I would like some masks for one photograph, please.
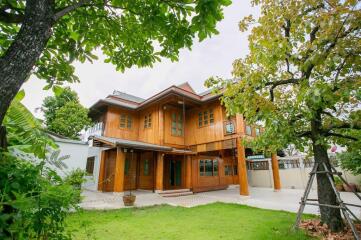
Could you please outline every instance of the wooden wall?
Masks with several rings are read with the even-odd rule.
[[[104,135],[108,137],[112,137],[133,140],[138,140],[139,122],[138,113],[136,112],[111,106],[109,106],[105,117],[106,121],[104,132]],[[126,114],[132,116],[132,128],[130,129],[124,128],[120,128],[120,115],[122,114]]]

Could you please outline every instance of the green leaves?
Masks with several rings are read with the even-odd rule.
[[[88,109],[84,108],[80,103],[76,92],[72,91],[69,87],[65,88],[62,88],[58,86],[54,86],[53,89],[55,96],[45,98],[42,107],[42,111],[44,112],[47,129],[55,133],[68,137],[72,139],[79,139],[78,135],[80,131],[90,126],[92,122],[88,116]]]
[[[194,37],[198,36],[200,41],[214,34],[218,34],[216,23],[223,19],[223,8],[231,4],[231,0],[176,0],[172,1],[154,0],[113,0],[109,1],[95,0],[78,8],[64,16],[55,23],[52,31],[52,35],[42,55],[38,61],[33,73],[39,78],[46,80],[48,84],[47,89],[65,82],[78,82],[72,63],[76,61],[84,62],[96,59],[96,50],[100,49],[106,57],[106,62],[114,64],[118,71],[122,71],[133,66],[144,67],[150,67],[163,58],[168,58],[173,61],[178,61],[179,49],[192,47]],[[0,57],[13,41],[19,30],[18,24],[5,24],[0,21]],[[56,1],[55,9],[59,10],[73,4],[74,1],[66,0]],[[14,6],[18,6],[22,11],[25,7],[25,0],[15,1]],[[5,6],[7,2],[0,2],[0,8]]]
[[[309,143],[311,137],[326,147],[328,144],[336,142],[341,145],[351,147],[352,138],[360,139],[359,129],[349,127],[333,129],[328,129],[332,124],[351,123],[360,106],[361,78],[361,57],[360,53],[361,45],[361,12],[354,7],[355,2],[349,1],[333,1],[332,5],[327,3],[321,4],[318,0],[302,1],[294,0],[288,1],[286,6],[281,1],[262,0],[252,1],[261,7],[262,14],[256,22],[251,16],[245,17],[239,24],[240,31],[244,31],[253,26],[249,41],[250,53],[244,58],[235,60],[233,64],[233,75],[237,80],[223,80],[215,78],[209,80],[205,83],[210,87],[224,90],[222,101],[230,114],[242,113],[248,123],[262,123],[265,127],[265,132],[252,144],[261,149],[267,147],[275,150],[292,143],[299,149],[306,147]],[[319,127],[311,127],[317,118],[321,118]]]

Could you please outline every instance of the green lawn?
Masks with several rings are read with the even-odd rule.
[[[165,205],[161,206],[142,208],[132,208],[108,211],[84,211],[72,214],[67,221],[68,229],[72,232],[74,239],[102,239],[110,240],[115,239],[119,240],[130,239],[134,240],[145,239],[171,239],[169,240],[182,239],[192,240],[199,239],[261,239],[309,239],[302,231],[292,232],[290,229],[295,220],[295,214],[287,212],[267,210],[255,208],[234,204],[217,203],[191,208],[173,207]]]

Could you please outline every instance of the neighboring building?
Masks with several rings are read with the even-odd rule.
[[[67,156],[69,157],[62,162],[68,167],[62,170],[55,168],[60,176],[64,176],[68,173],[78,168],[86,171],[87,163],[88,149],[89,147],[87,143],[85,142],[70,139],[60,135],[48,131],[48,134],[55,142],[59,147],[60,152],[58,157]]]
[[[262,128],[248,125],[241,115],[227,117],[225,109],[221,104],[219,99],[220,95],[214,95],[209,91],[197,94],[188,83],[177,86],[172,86],[147,99],[143,99],[124,93],[116,91],[111,95],[95,103],[90,109],[90,115],[97,124],[87,134],[92,140],[92,145],[90,157],[93,162],[93,169],[98,191],[121,192],[131,189],[144,189],[158,191],[177,189],[190,189],[194,192],[222,189],[226,189],[228,185],[241,183],[240,193],[248,196],[248,187],[246,161],[246,157],[254,155],[252,150],[242,146],[241,138],[253,138],[262,133]],[[277,178],[278,164],[274,176]],[[98,152],[95,148],[99,148]]]

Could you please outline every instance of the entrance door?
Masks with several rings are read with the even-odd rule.
[[[169,186],[171,189],[180,188],[181,188],[182,184],[182,164],[181,160],[175,159],[170,159],[169,166]]]
[[[103,178],[104,184],[103,191],[108,192],[112,192],[114,189],[114,183],[115,171],[116,155],[116,151],[110,150],[108,151],[106,151],[105,161],[104,172],[104,180]]]
[[[184,188],[185,178],[185,174],[184,159],[182,156],[176,155],[165,155],[164,160],[163,177],[164,177],[164,190],[180,189]]]

